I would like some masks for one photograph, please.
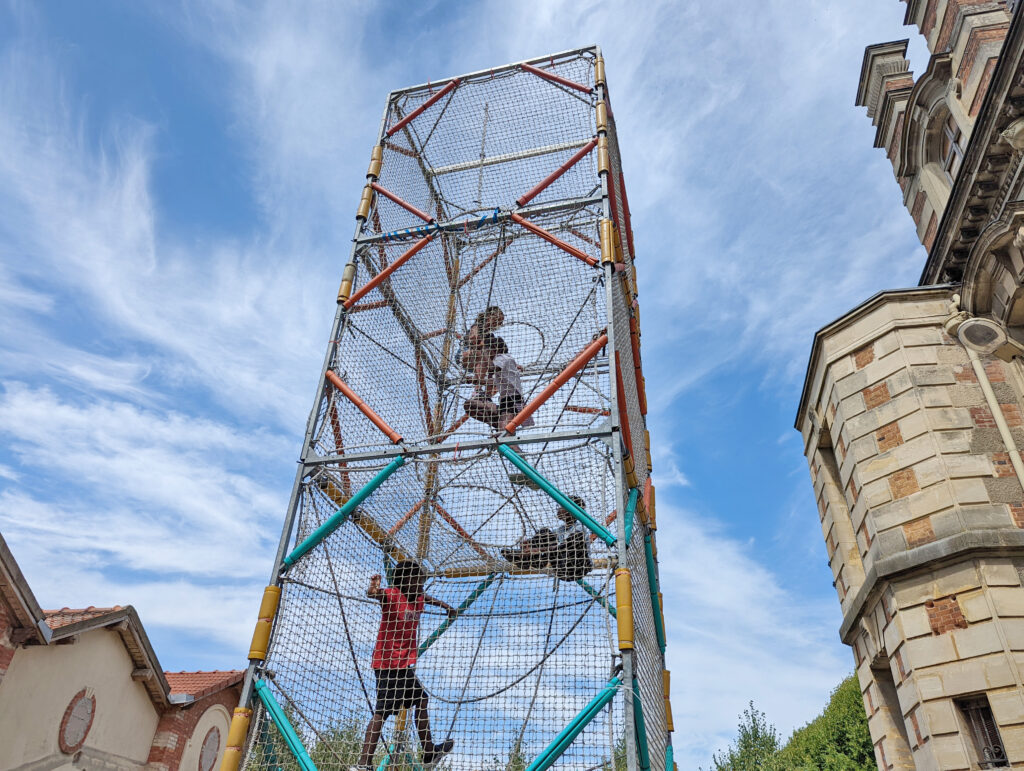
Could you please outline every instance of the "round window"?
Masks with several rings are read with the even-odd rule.
[[[95,714],[96,703],[95,698],[87,689],[82,689],[72,698],[65,711],[59,730],[59,745],[62,752],[72,754],[78,751],[83,745],[91,727]]]
[[[212,771],[215,767],[220,747],[220,732],[216,726],[209,730],[204,739],[201,748],[198,767],[200,771]]]

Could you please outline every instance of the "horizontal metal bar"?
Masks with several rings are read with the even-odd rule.
[[[400,456],[410,457],[491,448],[504,444],[518,445],[549,442],[570,441],[591,438],[599,439],[612,436],[612,431],[607,424],[597,427],[556,432],[533,433],[515,437],[511,436],[417,446],[393,447],[376,451],[319,457],[306,459],[304,463],[306,467],[313,468],[324,465],[390,459]]]
[[[556,53],[477,71],[463,75],[444,78],[434,82],[425,83],[392,91],[389,95],[389,102],[401,96],[408,95],[426,89],[436,88],[456,79],[465,82],[477,78],[500,74],[514,70],[524,63],[528,64],[549,63],[553,60],[569,58],[588,52],[598,55],[598,48],[595,44],[587,46]]]
[[[450,173],[480,168],[507,162],[522,160],[563,151],[581,148],[587,145],[592,138],[588,137],[582,140],[533,148],[522,151],[459,163],[428,170],[431,176],[438,176]]]
[[[420,226],[413,226],[383,234],[361,236],[356,239],[357,247],[387,241],[399,241],[422,237],[439,231],[462,232],[477,221],[461,219]],[[581,198],[574,198],[532,206],[524,207],[515,212],[520,215],[527,216],[552,213],[565,210],[580,208],[601,203],[603,197],[599,194]],[[512,211],[499,211],[485,216],[488,223],[498,223],[510,219]],[[403,235],[396,236],[395,232]]]

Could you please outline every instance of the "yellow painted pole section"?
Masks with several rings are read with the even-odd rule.
[[[600,223],[601,259],[602,264],[608,263],[614,261],[614,228],[610,219],[602,219]]]
[[[632,650],[634,646],[634,629],[632,609],[632,595],[630,571],[626,568],[615,569],[616,604],[619,650]]]
[[[671,732],[674,731],[670,700],[670,671],[666,669],[663,672],[663,691],[665,707],[667,731]]]
[[[374,194],[373,190],[368,183],[364,188],[357,211],[357,220],[361,220],[365,221],[368,218]]]
[[[252,710],[248,708],[236,707],[230,724],[225,752],[220,767],[220,771],[235,771],[239,768],[242,757],[242,753],[250,722]]]
[[[605,135],[601,135],[598,140],[598,168],[599,174],[604,173],[608,173],[610,169],[610,158],[608,146],[608,140]]]
[[[649,430],[645,430],[645,446],[647,463],[649,474],[653,469],[652,459],[651,452],[651,447],[650,434]]]
[[[350,263],[345,266],[337,298],[337,303],[342,304],[348,300],[351,294],[354,282],[355,272],[355,263]]]
[[[373,147],[371,154],[371,161],[366,175],[375,179],[376,180],[379,176],[382,164],[383,150],[382,145],[377,145]]]
[[[608,121],[607,106],[604,100],[597,101],[596,110],[596,128],[598,132],[607,132],[608,128]]]
[[[255,627],[248,657],[250,659],[265,660],[270,637],[273,620],[276,614],[280,600],[281,590],[280,586],[266,586],[259,610],[259,616]]]
[[[595,60],[595,85],[600,86],[606,86],[605,69],[605,64],[603,56],[598,56]]]

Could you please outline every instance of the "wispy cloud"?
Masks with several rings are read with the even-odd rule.
[[[267,570],[334,305],[333,293],[350,245],[354,208],[388,89],[598,41],[605,49],[638,246],[645,361],[660,498],[659,519],[680,765],[695,767],[732,734],[737,714],[751,697],[785,728],[810,718],[851,663],[833,637],[839,611],[811,586],[785,586],[763,552],[732,537],[752,514],[703,504],[699,519],[685,505],[686,497],[715,487],[685,464],[688,437],[677,432],[699,389],[728,394],[759,384],[785,401],[795,397],[813,330],[884,286],[914,283],[921,257],[886,161],[871,146],[871,126],[850,105],[864,44],[899,36],[900,9],[889,0],[808,10],[780,0],[737,6],[723,16],[720,2],[524,2],[513,8],[490,0],[456,8],[392,6],[395,25],[375,5],[237,3],[224,2],[152,9],[186,57],[195,49],[211,57],[217,127],[247,161],[242,193],[256,201],[260,219],[224,236],[177,231],[154,183],[171,128],[150,116],[102,112],[69,77],[73,64],[46,43],[40,9],[16,5],[16,31],[0,50],[0,427],[6,449],[0,457],[0,523],[42,599],[63,604],[136,604],[146,622],[233,647],[241,661],[257,580]],[[806,480],[789,478],[770,489],[786,529],[820,538],[797,490]],[[800,462],[798,442],[769,442],[787,468]],[[812,540],[794,539],[797,550],[807,554]],[[722,410],[743,410],[738,396]],[[239,547],[251,554],[240,568]]]

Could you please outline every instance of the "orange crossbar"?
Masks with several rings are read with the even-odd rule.
[[[622,434],[622,439],[625,446],[625,456],[630,457],[633,451],[633,447],[628,413],[626,407],[626,398],[623,379],[620,364],[620,358],[617,350],[615,356],[616,384],[616,393],[619,412],[620,426]]]
[[[349,309],[350,313],[355,313],[387,307],[389,304],[387,300],[380,300],[382,301],[377,301],[353,306]]]
[[[490,556],[483,547],[479,545],[461,525],[443,508],[435,502],[433,506],[438,513],[460,536],[464,538],[471,547],[487,560],[490,560]]]
[[[387,533],[388,537],[394,537],[397,533],[414,515],[426,501],[424,500],[420,500],[407,512],[395,524]]]
[[[518,214],[513,213],[509,216],[513,221],[562,250],[593,267],[597,264],[597,260],[558,238],[551,233],[527,220]]]
[[[553,82],[587,93],[591,93],[593,88],[560,76],[550,72],[533,66],[529,64],[524,63],[519,65],[521,69]]]
[[[357,291],[343,304],[346,309],[351,309],[356,302],[385,280],[396,270],[415,255],[433,239],[434,233],[418,241],[404,253],[369,281]]]
[[[459,85],[461,79],[455,78],[447,84],[431,97],[426,100],[421,106],[415,109],[403,118],[385,133],[388,137],[392,136],[427,109],[446,95]]]
[[[328,381],[351,402],[380,430],[394,443],[402,442],[402,437],[389,425],[331,370],[327,370],[325,376]]]
[[[528,418],[552,395],[571,378],[586,366],[589,362],[608,342],[608,334],[602,334],[571,361],[567,367],[515,416],[506,424],[505,428],[508,433],[514,434],[517,428]]]
[[[573,405],[566,405],[564,410],[584,414],[591,414],[605,416],[610,415],[610,411],[601,408]]]
[[[528,192],[516,200],[517,205],[521,207],[534,198],[553,183],[583,158],[590,153],[597,144],[597,138],[595,137],[562,165],[550,174]]]
[[[433,217],[427,214],[377,183],[374,182],[369,186],[379,194],[382,195],[421,219],[428,223],[433,221]]]

